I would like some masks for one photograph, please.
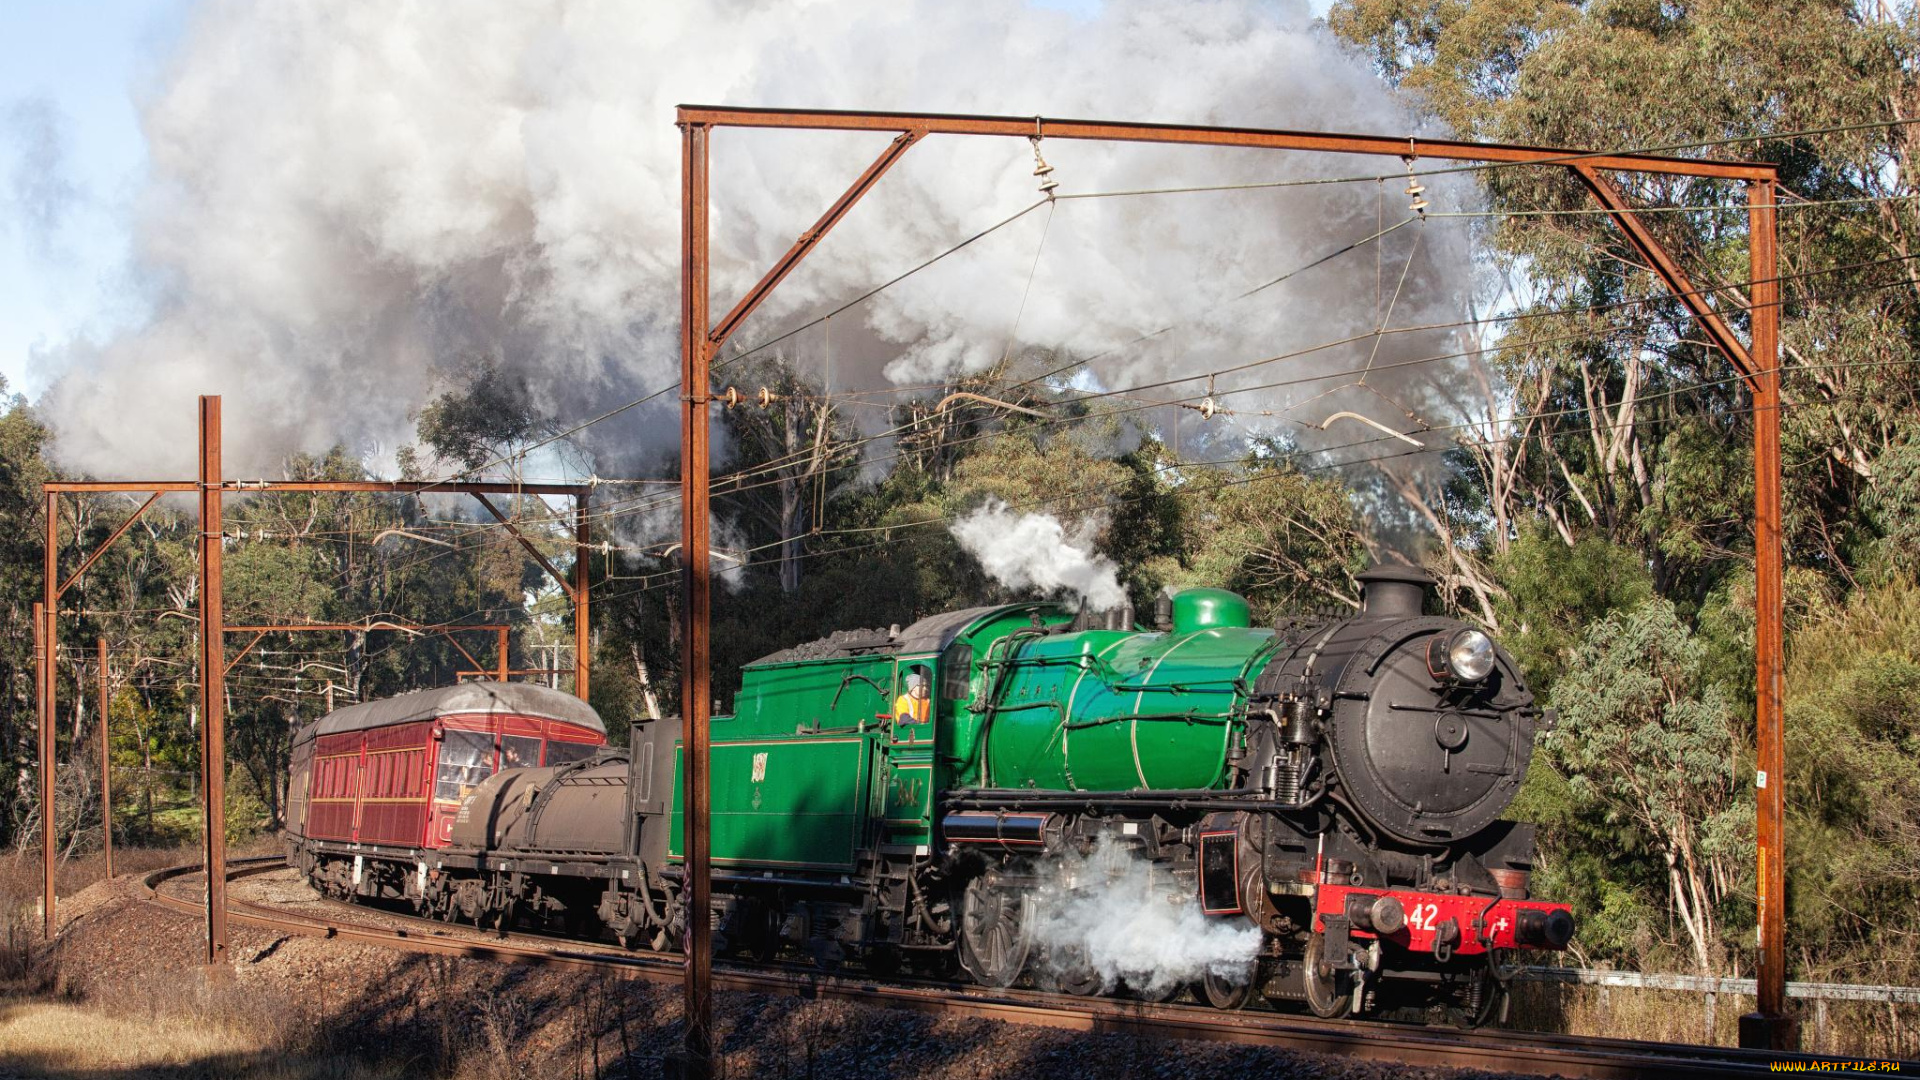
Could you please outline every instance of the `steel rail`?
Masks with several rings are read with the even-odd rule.
[[[714,969],[714,985],[732,991],[868,1003],[923,1013],[961,1015],[1064,1030],[1187,1039],[1320,1053],[1417,1066],[1439,1066],[1597,1078],[1754,1076],[1774,1071],[1773,1062],[1822,1060],[1816,1055],[1499,1030],[1471,1032],[1367,1021],[1329,1021],[1264,1012],[1221,1012],[1205,1006],[1154,1005],[1145,1002],[1021,991],[988,991],[934,982],[879,981],[854,975],[830,975],[798,967],[770,970],[723,964]],[[553,947],[560,939],[512,932],[484,942],[447,937],[448,930],[481,931],[383,909],[367,909],[369,913],[430,926],[430,934],[384,928],[233,899],[230,917],[244,923],[282,932],[416,952],[498,962],[617,971],[627,976],[670,985],[683,980],[683,961],[679,953],[615,952]],[[166,881],[203,871],[199,864],[153,871],[142,882],[152,901],[182,913],[199,914],[204,905],[160,890]],[[278,855],[232,861],[229,879],[268,873],[286,867]]]

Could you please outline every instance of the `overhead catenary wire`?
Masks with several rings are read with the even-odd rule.
[[[1290,187],[1383,180],[1387,174],[1373,173],[1359,176],[1172,188],[1145,189],[1060,195],[1054,192],[844,304],[816,320],[801,325],[715,365],[741,359],[850,308],[1046,204],[1063,200]],[[1529,162],[1494,162],[1409,171],[1410,177],[1571,163],[1599,157],[1702,149],[1908,125],[1920,119],[1890,119],[1825,127],[1683,142],[1626,150],[1592,151]],[[485,464],[428,484],[448,484],[525,457],[532,452],[669,393],[673,387],[663,387]],[[1791,206],[1815,205],[1819,203],[1803,200]],[[1544,211],[1540,213],[1571,213],[1576,211]],[[1580,213],[1609,213],[1583,209]]]
[[[1235,367],[1205,370],[1157,383],[1131,386],[1115,390],[1087,392],[1075,400],[1091,400],[1108,396],[1122,396],[1140,391],[1229,374],[1250,367],[1302,357],[1321,350],[1364,341],[1376,334],[1391,335],[1464,328],[1602,312],[1671,301],[1685,294],[1664,291],[1654,294],[1570,308],[1520,311],[1466,320],[1381,328],[1362,334],[1333,339]],[[1784,282],[1912,261],[1920,256],[1905,255],[1775,276],[1772,280]],[[1090,361],[1078,360],[1071,365],[1016,383],[1002,392],[1019,389]],[[1693,295],[1705,295],[1751,284],[1743,280],[1694,290]],[[1901,288],[1908,283],[1895,281],[1866,289],[1827,294],[1826,298],[1879,288]],[[865,442],[898,434],[909,426],[903,425],[859,441]],[[1414,363],[1455,358],[1465,353],[1450,353],[1422,359]],[[1359,373],[1355,370],[1310,377],[1309,381]],[[1783,297],[1780,304],[1791,302]]]
[[[1038,209],[1062,201],[1152,195],[1283,188],[1385,180],[1387,173],[1373,173],[1345,177],[1300,179],[1228,185],[1211,185],[1066,194],[1052,193],[823,314],[731,356],[715,359],[715,369],[751,356],[850,309]],[[1920,122],[1911,119],[1857,124],[1672,144],[1628,150],[1593,151],[1528,162],[1489,162],[1420,170],[1409,168],[1407,176],[1416,177],[1573,163],[1594,158],[1712,148],[1761,141],[1773,141]],[[662,387],[520,450],[438,482],[447,483],[520,459],[539,449],[671,392],[673,387]],[[1492,217],[1528,214],[1557,215],[1613,214],[1611,210],[1586,208],[1573,210],[1456,212],[1424,212],[1431,217]],[[1915,198],[1907,195],[1843,200],[1802,200],[1777,205],[1796,208],[1847,203],[1896,201]],[[1745,207],[1691,207],[1696,210],[1745,210]],[[1655,212],[1673,212],[1690,208],[1662,208]],[[1650,208],[1637,208],[1632,213],[1649,212]]]
[[[1538,441],[1571,433],[1550,432],[1503,437],[1496,439],[1460,440],[1382,455],[1274,470],[1223,481],[1224,486],[1238,486],[1271,481],[1294,475],[1305,475],[1378,464],[1382,462],[1425,454],[1445,453],[1461,447],[1486,446],[1504,442]],[[834,535],[897,531],[951,523],[963,514],[950,514],[930,518],[838,531]],[[806,559],[832,557],[904,542],[903,538],[890,537],[854,545],[801,553],[795,558]],[[604,601],[615,601],[663,587],[667,580],[677,576],[677,569],[637,576],[648,584],[603,596]],[[1015,509],[1049,505],[1089,493],[1078,491],[1043,496],[1009,505]],[[1679,422],[1690,417],[1673,416],[1599,425],[1605,431],[1639,424],[1651,426]],[[1384,435],[1322,450],[1328,452],[1393,442],[1395,437]],[[1229,463],[1224,461],[1169,464],[1166,468],[1201,467]],[[1183,498],[1195,493],[1180,488],[1155,494],[1173,498]],[[780,546],[781,540],[747,549],[749,554]],[[1735,381],[1738,376],[1689,388],[1700,389],[1711,385]],[[1809,402],[1798,405],[1781,405],[1781,410],[1809,407],[1819,403]],[[742,569],[736,566],[715,570],[716,575]],[[1119,500],[1124,504],[1147,496]],[[1743,409],[1740,413],[1751,414],[1753,409]],[[1920,361],[1902,361],[1909,365]]]
[[[1460,447],[1488,446],[1504,443],[1540,441],[1565,436],[1584,437],[1585,429],[1579,432],[1546,431],[1477,439],[1460,439],[1396,453],[1292,467],[1289,471],[1266,473],[1225,481],[1229,486],[1258,482],[1292,474],[1307,474],[1353,468],[1423,454],[1445,453]],[[949,523],[963,514],[947,514],[923,519],[836,530],[830,535],[859,535]],[[1652,401],[1739,383],[1744,377],[1737,375],[1694,383],[1639,397],[1639,401]],[[1042,496],[1016,503],[1016,507],[1049,505],[1113,489],[1115,485],[1104,486]],[[1640,424],[1652,426],[1699,418],[1675,415],[1656,418],[1639,417],[1625,422],[1612,421],[1593,426],[1603,430],[1615,430]],[[1920,359],[1885,361],[1860,361],[1798,366],[1840,368],[1912,367],[1920,364]],[[1211,466],[1248,460],[1244,457],[1207,462],[1175,462],[1162,465],[1155,472]],[[800,558],[826,557],[895,542],[890,540],[801,554]],[[1380,436],[1321,449],[1322,454],[1394,441],[1392,436]],[[1582,414],[1591,410],[1579,407],[1528,414],[1528,420]],[[1474,420],[1432,429],[1436,432],[1484,429],[1489,420]],[[1832,402],[1812,401],[1780,406],[1781,410],[1822,406]],[[748,550],[753,553],[779,545],[777,541]],[[1181,498],[1183,494],[1176,490],[1157,493]],[[1735,411],[1741,415],[1751,415],[1752,407]],[[671,576],[670,571],[642,578]],[[624,594],[615,594],[606,599],[617,599]]]
[[[1293,359],[1326,349],[1361,342],[1372,336],[1371,332],[1318,344],[1253,362],[1114,390],[1089,392],[1050,403],[1057,406],[1077,404],[1112,397],[1136,397],[1142,390],[1159,389],[1227,374],[1282,360]],[[1593,331],[1585,330],[1515,342],[1509,341],[1375,365],[1372,370],[1383,371],[1414,367],[1518,347],[1531,347],[1592,338]],[[1367,370],[1363,367],[1316,373],[1215,392],[1224,396],[1331,380],[1357,375]],[[1663,294],[1650,297],[1593,305],[1587,308],[1520,313],[1499,317],[1500,321],[1556,317],[1637,305],[1669,298]],[[1181,398],[1150,401],[1131,407],[1090,415],[1094,417],[1117,415],[1142,409],[1165,407],[1198,400],[1198,395]],[[772,463],[759,465],[745,471],[714,478],[717,485],[737,482],[758,472],[765,475],[783,462],[777,459]],[[1422,325],[1385,331],[1395,333],[1467,327],[1475,323],[1460,322]],[[1920,256],[1909,256],[1846,267],[1806,272],[1802,277],[1909,260]],[[900,425],[853,442],[855,446],[898,435],[911,429],[911,425]],[[652,506],[671,505],[677,498],[677,492],[642,497],[653,500]],[[1847,292],[1866,292],[1886,288],[1906,288],[1908,282],[1894,281]],[[715,494],[735,494],[751,488],[717,486]],[[1641,317],[1647,323],[1661,321],[1658,314]],[[1069,423],[1080,417],[1064,416],[1054,422]],[[992,437],[991,432],[959,441]]]
[[[1308,376],[1298,379],[1292,379],[1250,387],[1237,388],[1223,393],[1242,393],[1274,388],[1278,386],[1303,382],[1320,381],[1338,376],[1344,373],[1327,373],[1322,375]],[[1810,277],[1852,269],[1856,269],[1899,262],[1912,257],[1881,259],[1839,267],[1821,269],[1791,276]],[[1469,355],[1485,350],[1468,350],[1463,352],[1430,357],[1423,357],[1406,363],[1421,363]],[[1619,301],[1604,305],[1594,305],[1592,310],[1643,303],[1647,300],[1665,299],[1664,295],[1640,299]],[[1141,388],[1131,388],[1125,391],[1113,391],[1100,394],[1090,394],[1078,399],[1068,399],[1068,403],[1100,396],[1123,396]],[[1135,411],[1141,408],[1160,407],[1171,404],[1177,404],[1178,400],[1169,402],[1152,402],[1112,412],[1116,413]],[[1563,310],[1539,313],[1523,313],[1514,317],[1530,316],[1536,314],[1543,316],[1551,316],[1564,314]],[[1564,340],[1569,337],[1581,337],[1587,335],[1581,334],[1529,343],[1534,345],[1551,343],[1556,340]],[[1903,287],[1908,283],[1903,281],[1887,282],[1878,287],[1894,288]],[[1192,381],[1204,376],[1196,375],[1183,379],[1169,380],[1169,385],[1184,381]],[[490,528],[495,527],[484,523],[473,523],[476,528]],[[1075,417],[1063,417],[1060,422],[1072,422]],[[675,496],[668,496],[662,505],[668,505]],[[604,518],[615,516],[610,514],[595,515]],[[990,437],[990,434],[984,434],[975,438]],[[1781,302],[1786,302],[1784,297]]]
[[[1393,454],[1307,466],[1294,466],[1289,472],[1309,473],[1348,468],[1426,453],[1444,452],[1462,445],[1489,445],[1499,442],[1539,440],[1569,434],[1562,432],[1543,432],[1530,435],[1506,436],[1496,439],[1464,440]],[[935,518],[857,529],[835,530],[828,535],[853,535],[864,532],[906,529],[951,521],[956,515],[944,515]],[[1738,382],[1739,376],[1706,381],[1643,396],[1638,400],[1649,401]],[[1802,366],[1845,368],[1907,366],[1920,361],[1851,362]],[[883,545],[894,541],[884,540],[848,548],[842,547],[801,554],[801,558],[822,557]],[[1635,424],[1651,424],[1677,422],[1688,417],[1674,416],[1662,418],[1641,418],[1624,425],[1616,423],[1601,426],[1613,428]],[[1233,479],[1228,484],[1254,483],[1288,474],[1284,471]],[[1573,408],[1529,415],[1529,420],[1584,413],[1587,409]],[[655,588],[649,584],[639,588],[603,595],[602,602],[620,599]],[[1328,453],[1387,441],[1384,437],[1359,441],[1325,449]],[[1172,463],[1157,471],[1176,468],[1190,468],[1228,463],[1227,461]],[[1083,491],[1050,496],[1037,501],[1043,504],[1088,493]],[[1437,430],[1471,429],[1484,426],[1485,421],[1474,421]],[[368,662],[394,646],[389,645],[367,650]],[[778,546],[780,541],[748,549],[755,552]],[[488,609],[477,609],[460,619],[470,618]],[[1181,491],[1164,493],[1181,498]],[[1808,406],[1828,403],[1809,401]]]

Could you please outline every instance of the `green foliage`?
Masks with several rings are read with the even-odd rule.
[[[40,569],[44,520],[41,514],[39,484],[52,474],[41,456],[48,434],[22,399],[8,394],[4,379],[0,379],[0,462],[0,765],[9,777],[24,777],[34,754],[35,708],[34,641],[31,612],[40,595]],[[11,782],[0,787],[0,843],[6,843],[32,810],[32,785]]]
[[[1597,880],[1570,883],[1591,897],[1595,906],[1616,914],[1658,906],[1673,915],[1682,935],[1666,940],[1651,922],[1624,921],[1610,927],[1611,938],[1586,938],[1587,947],[1623,952],[1647,936],[1689,955],[1702,972],[1719,969],[1726,944],[1717,927],[1738,916],[1734,903],[1746,864],[1753,811],[1734,714],[1723,692],[1703,679],[1705,649],[1666,600],[1652,599],[1596,622],[1571,652],[1552,698],[1561,715],[1560,728],[1542,737],[1545,765],[1565,784],[1561,790],[1535,798],[1558,812],[1548,824],[1592,840],[1611,833],[1613,854]],[[1636,902],[1612,894],[1630,883],[1641,896]]]
[[[1328,24],[1455,136],[1528,144],[1615,149],[1698,146],[1684,153],[1774,161],[1799,205],[1781,212],[1784,521],[1791,712],[1790,940],[1808,968],[1869,964],[1874,942],[1901,958],[1912,928],[1878,913],[1913,909],[1898,855],[1907,805],[1891,778],[1911,771],[1916,747],[1883,720],[1909,690],[1914,641],[1895,632],[1895,602],[1920,554],[1920,452],[1912,419],[1920,402],[1920,291],[1903,269],[1916,241],[1914,150],[1920,27],[1906,11],[1819,0],[1762,10],[1747,0],[1672,5],[1640,0],[1339,0]],[[1753,677],[1751,401],[1684,312],[1667,290],[1564,170],[1508,169],[1487,173],[1481,192],[1498,217],[1482,233],[1525,318],[1504,326],[1490,361],[1512,397],[1495,408],[1507,436],[1469,449],[1476,501],[1493,525],[1453,549],[1456,564],[1486,567],[1489,595],[1509,649],[1567,711],[1567,727],[1544,742],[1516,809],[1544,825],[1540,890],[1572,899],[1583,913],[1582,948],[1650,967],[1678,950],[1704,968],[1741,955],[1750,901],[1741,897],[1740,826],[1748,796],[1732,771],[1749,751]],[[1721,181],[1614,173],[1629,203],[1671,209],[1641,219],[1698,284],[1740,286],[1749,275],[1744,189]],[[1701,866],[1705,903],[1681,910],[1690,889],[1688,859]],[[1730,294],[1715,300],[1739,332],[1746,315]]]
[[[1920,565],[1920,423],[1905,420],[1898,425],[1898,435],[1875,460],[1876,484],[1864,501],[1866,521],[1877,536],[1870,544],[1864,561],[1879,575],[1885,577],[1898,572],[1896,568]]]
[[[1236,590],[1250,599],[1257,621],[1270,622],[1285,613],[1326,608],[1350,610],[1357,606],[1358,592],[1351,577],[1366,565],[1365,530],[1347,492],[1334,481],[1301,473],[1292,460],[1255,457],[1232,469],[1206,472],[1189,480],[1180,490],[1187,546],[1185,565],[1171,576],[1170,584],[1218,586]]]
[[[510,452],[516,444],[528,440],[542,429],[531,402],[524,379],[501,371],[497,364],[487,359],[470,359],[452,374],[454,385],[422,409],[417,420],[420,439],[442,459],[471,470]]]
[[[1787,851],[1789,935],[1815,960],[1817,977],[1905,981],[1920,971],[1920,844],[1920,795],[1913,782],[1913,763],[1920,758],[1920,723],[1912,704],[1920,695],[1920,588],[1908,577],[1858,590],[1844,606],[1796,634],[1787,679],[1788,834]]]
[[[1634,549],[1589,535],[1568,546],[1542,524],[1527,527],[1504,553],[1492,560],[1492,569],[1505,594],[1495,601],[1505,646],[1532,680],[1536,693],[1546,692],[1560,672],[1571,669],[1570,656],[1591,624],[1615,612],[1633,609],[1653,596],[1652,579],[1643,559]]]

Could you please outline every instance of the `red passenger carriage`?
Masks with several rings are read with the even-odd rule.
[[[470,682],[444,688],[411,693],[337,710],[302,729],[295,737],[288,798],[290,842],[304,837],[316,851],[335,845],[346,851],[415,850],[445,847],[461,802],[473,787],[500,769],[559,765],[589,757],[606,742],[604,723],[586,703],[561,691],[526,683]]]

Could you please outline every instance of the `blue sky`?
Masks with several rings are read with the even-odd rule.
[[[31,353],[83,335],[96,338],[140,315],[138,302],[125,279],[130,208],[147,163],[134,100],[139,87],[155,78],[156,64],[184,23],[185,0],[0,0],[0,371],[12,391],[38,394],[51,373],[32,370]]]

